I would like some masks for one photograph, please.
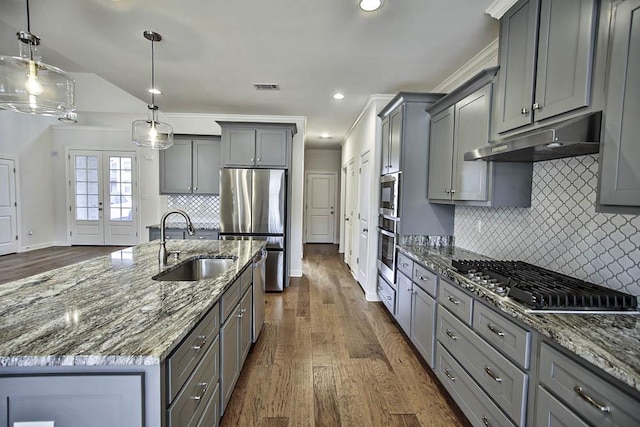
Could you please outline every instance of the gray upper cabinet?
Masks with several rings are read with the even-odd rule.
[[[604,141],[601,145],[599,200],[601,205],[628,206],[640,207],[640,176],[636,159],[640,159],[640,144],[638,138],[640,131],[640,52],[640,0],[628,0],[617,5],[614,14],[612,47],[605,124]]]
[[[597,0],[523,0],[514,5],[501,20],[500,37],[500,74],[497,95],[496,120],[496,131],[501,133],[590,105],[592,74],[596,34]]]
[[[400,172],[401,170],[401,154],[403,134],[404,106],[401,105],[382,120],[382,156],[381,175]]]
[[[176,139],[173,146],[166,150],[161,151],[159,156],[160,168],[160,194],[219,194],[219,172],[221,160],[221,149],[219,137],[214,137],[210,139]]]
[[[222,129],[222,148],[224,167],[273,168],[288,168],[291,150],[292,137],[296,132],[296,126],[287,124],[219,122]]]
[[[390,165],[389,163],[389,159],[390,145],[389,147],[390,136],[389,132],[390,128],[390,117],[385,117],[382,122],[381,131],[382,132],[381,137],[381,160],[382,158],[381,165],[380,174],[383,175],[388,174]]]
[[[455,105],[432,117],[431,126],[430,155],[428,181],[428,199],[445,200],[450,200],[451,179],[453,175],[454,131],[454,125]]]

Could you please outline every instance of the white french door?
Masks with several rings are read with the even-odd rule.
[[[3,255],[17,252],[17,221],[15,172],[15,161],[8,159],[0,158],[0,255]]]
[[[335,211],[336,173],[317,173],[309,172],[307,175],[307,209],[306,232],[306,243],[333,243],[334,239]]]
[[[71,222],[70,239],[72,245],[133,245],[138,243],[137,222],[137,208],[136,156],[134,152],[98,151],[70,150],[69,158],[71,203],[69,210]]]
[[[370,195],[370,173],[369,152],[365,152],[360,159],[359,182],[359,224],[358,267],[358,280],[361,286],[365,287],[367,283],[367,274],[369,258],[368,252],[369,242],[369,217]]]

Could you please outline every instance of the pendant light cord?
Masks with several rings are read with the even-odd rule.
[[[31,33],[30,20],[30,13],[29,4],[29,0],[26,0],[26,4],[27,20],[27,30],[30,34]]]
[[[155,92],[154,69],[154,42],[152,38],[151,42],[152,46],[151,47],[151,54],[152,58],[151,65],[151,80],[152,86],[151,84],[152,93],[151,91],[152,99],[152,106],[156,107],[155,106],[155,97],[154,90]]]

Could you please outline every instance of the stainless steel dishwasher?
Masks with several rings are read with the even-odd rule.
[[[253,342],[256,342],[263,326],[265,319],[265,268],[267,255],[267,251],[263,249],[260,254],[254,258],[253,267]]]

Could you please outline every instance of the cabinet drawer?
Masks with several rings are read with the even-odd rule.
[[[221,299],[221,306],[220,310],[221,316],[221,323],[224,323],[235,307],[240,300],[242,288],[241,287],[241,279],[236,279],[232,285],[226,290]]]
[[[169,408],[169,427],[182,427],[195,426],[200,419],[215,391],[218,382],[219,374],[219,345],[218,336],[212,344],[193,374],[174,402]]]
[[[408,277],[412,277],[413,271],[413,266],[414,264],[412,260],[402,253],[398,252],[397,255],[397,269]]]
[[[425,291],[435,298],[436,297],[437,285],[438,276],[426,268],[416,263],[415,262],[413,270],[413,281]]]
[[[172,229],[169,229],[165,231],[165,239],[167,240],[174,239],[172,240],[180,239],[184,239],[184,231],[176,229],[170,230]]]
[[[377,293],[380,298],[386,307],[392,315],[395,315],[395,290],[380,276],[378,276],[377,281]]]
[[[241,294],[244,295],[244,294],[248,288],[252,285],[253,278],[252,274],[253,270],[250,264],[242,273],[240,278],[241,284]]]
[[[219,329],[219,314],[218,307],[214,306],[210,311],[168,359],[167,364],[167,370],[168,380],[167,391],[168,403],[172,402],[193,371],[196,365],[198,364],[218,333]]]
[[[514,425],[509,419],[493,402],[444,348],[439,343],[437,348],[436,375],[473,425],[478,426],[513,427]]]
[[[187,238],[191,240],[218,240],[218,232],[213,230],[196,230],[196,234],[192,236],[189,236],[187,232],[186,236]]]
[[[614,386],[551,347],[547,343],[542,343],[540,351],[539,381],[564,402],[575,412],[596,425],[601,426],[637,426],[640,419],[640,403]],[[596,406],[608,407],[609,411],[602,411]],[[592,399],[591,404],[588,399]]]
[[[452,284],[445,280],[441,280],[438,300],[440,304],[450,310],[455,315],[469,325],[471,324],[472,316],[473,301],[472,297],[466,294],[460,289],[457,288]]]
[[[562,427],[566,426],[577,427],[588,427],[588,425],[584,422],[575,414],[558,400],[541,387],[538,386],[536,394],[536,404],[535,427]]]
[[[483,304],[476,304],[474,308],[473,319],[473,327],[476,332],[497,348],[524,368],[529,370],[530,360],[530,349],[531,333],[520,327],[498,313]]]
[[[438,310],[437,335],[438,340],[457,360],[468,372],[471,376],[511,419],[518,425],[524,425],[526,413],[525,409],[527,401],[526,395],[528,376],[503,356],[496,350],[491,347],[469,328],[451,314],[445,310]]]
[[[220,418],[219,409],[219,384],[215,384],[215,389],[210,399],[204,412],[197,425],[197,427],[213,427],[218,426],[218,422]]]

